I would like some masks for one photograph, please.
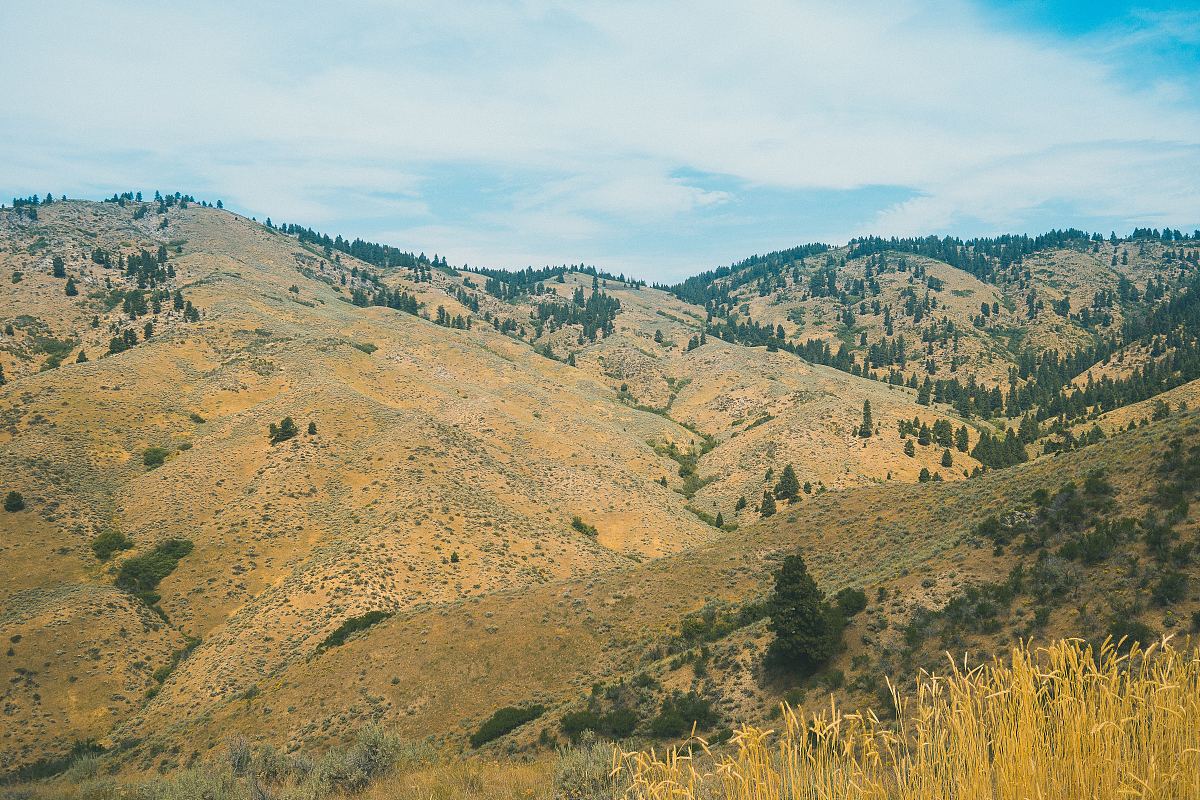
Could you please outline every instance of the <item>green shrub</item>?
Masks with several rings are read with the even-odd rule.
[[[717,722],[717,717],[708,700],[693,692],[685,694],[677,690],[663,699],[660,711],[649,723],[649,734],[659,738],[676,738],[689,734],[694,726],[698,730],[710,729]]]
[[[844,588],[835,595],[836,606],[844,618],[849,619],[864,610],[867,605],[867,598],[864,590],[851,588]]]
[[[571,524],[574,529],[582,534],[594,537],[598,536],[598,532],[595,527],[584,522],[579,516],[574,516]]]
[[[129,549],[133,546],[133,542],[121,532],[116,530],[107,530],[95,537],[91,543],[91,547],[99,560],[107,560],[117,551]]]
[[[321,652],[330,648],[342,645],[351,635],[359,631],[364,630],[392,616],[392,612],[380,610],[373,610],[362,615],[348,619],[326,637],[318,646],[317,651]]]
[[[273,445],[293,438],[298,434],[298,430],[293,419],[289,416],[283,418],[278,426],[272,422],[269,426],[269,442]]]
[[[1162,575],[1154,586],[1151,594],[1152,600],[1156,605],[1164,606],[1179,602],[1185,598],[1188,586],[1188,577],[1184,572],[1173,571]]]
[[[25,509],[25,503],[22,494],[16,491],[11,491],[6,494],[4,505],[4,511],[14,513]]]
[[[523,707],[516,707],[510,706],[499,709],[487,720],[480,727],[470,738],[471,747],[477,748],[486,743],[496,739],[541,716],[545,710],[540,704]]]
[[[138,596],[150,605],[156,604],[160,596],[154,592],[160,582],[174,570],[181,559],[192,552],[193,543],[187,539],[171,538],[160,543],[151,552],[126,559],[121,565],[116,580],[117,586]]]
[[[161,447],[148,447],[143,452],[143,464],[148,468],[153,469],[162,465],[171,451]]]
[[[560,723],[561,730],[573,741],[579,740],[587,731],[612,739],[625,739],[632,735],[641,719],[634,710],[627,708],[618,708],[602,715],[591,709],[566,713]]]
[[[1108,634],[1112,639],[1114,643],[1123,642],[1121,649],[1127,652],[1134,643],[1141,643],[1144,647],[1153,644],[1157,637],[1151,629],[1143,623],[1134,619],[1128,614],[1118,614],[1110,623]]]

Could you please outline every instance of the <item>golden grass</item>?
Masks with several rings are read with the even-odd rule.
[[[1076,800],[1108,798],[1196,798],[1200,793],[1200,654],[1195,649],[1175,649],[1167,643],[1123,654],[1109,641],[1098,652],[1074,639],[1035,650],[1024,646],[1014,650],[1010,663],[998,661],[967,671],[955,667],[947,677],[923,676],[918,693],[907,706],[898,699],[899,721],[887,725],[873,717],[830,710],[804,718],[786,707],[780,732],[745,726],[734,735],[731,754],[715,754],[700,740],[681,750],[620,753],[614,766],[631,779],[628,797],[640,800],[753,800],[800,799],[940,800],[950,798],[1001,800]]]

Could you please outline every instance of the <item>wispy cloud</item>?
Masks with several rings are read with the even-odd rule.
[[[1194,225],[1200,217],[1200,109],[1189,70],[1172,69],[1193,50],[1158,61],[1160,73],[1127,81],[1128,69],[1149,46],[1161,53],[1163,38],[1191,42],[1200,23],[1194,15],[1148,16],[1127,36],[1108,29],[1073,39],[996,25],[986,7],[968,3],[871,2],[851,4],[758,0],[735,8],[723,3],[395,3],[380,0],[298,12],[282,6],[222,3],[165,6],[55,2],[7,8],[0,22],[0,45],[18,72],[0,86],[0,151],[13,191],[88,191],[171,185],[215,194],[253,214],[326,226],[352,235],[413,237],[394,243],[472,261],[511,264],[613,260],[612,268],[646,267],[660,274],[727,260],[776,237],[763,227],[796,209],[798,238],[831,238],[863,233],[975,232],[1088,223]],[[859,200],[829,215],[806,213],[831,190]],[[910,199],[871,205],[874,186],[905,187]],[[769,198],[779,206],[759,224],[749,212]]]

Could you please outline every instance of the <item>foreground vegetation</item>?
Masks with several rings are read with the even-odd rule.
[[[1017,647],[1008,659],[966,670],[954,664],[947,676],[922,675],[916,695],[907,700],[896,694],[897,718],[884,723],[871,714],[843,714],[834,708],[808,716],[785,707],[780,732],[745,726],[721,749],[696,738],[663,753],[650,750],[614,748],[589,736],[553,757],[527,762],[502,762],[444,757],[425,746],[408,744],[375,727],[364,729],[353,744],[316,758],[283,754],[268,746],[253,749],[242,737],[233,740],[218,763],[192,767],[170,778],[125,785],[101,775],[102,759],[85,754],[61,780],[12,790],[4,797],[168,800],[201,797],[223,800],[314,799],[352,795],[370,798],[571,798],[575,800],[782,800],[786,798],[865,800],[937,800],[950,797],[996,800],[1141,797],[1190,799],[1200,784],[1200,751],[1194,737],[1200,726],[1200,651],[1164,643],[1145,648],[1106,641],[1098,650],[1077,640],[1066,640],[1041,649]]]
[[[619,762],[632,781],[626,796],[643,800],[774,800],[778,798],[901,800],[939,800],[943,798],[1111,798],[1124,797],[1191,798],[1200,784],[1200,752],[1195,743],[1200,725],[1200,653],[1164,645],[1143,649],[1135,644],[1126,655],[1109,640],[1097,652],[1077,641],[1061,641],[1045,649],[1017,648],[1009,663],[997,662],[967,671],[954,667],[947,677],[926,676],[910,704],[897,699],[898,721],[887,725],[870,715],[840,714],[835,708],[806,718],[788,710],[780,733],[747,726],[735,734],[731,752],[711,752],[702,741],[660,755],[653,752],[623,752]]]

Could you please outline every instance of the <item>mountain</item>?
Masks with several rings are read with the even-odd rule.
[[[0,631],[8,647],[0,767],[32,774],[94,740],[121,771],[168,771],[204,758],[239,734],[295,751],[318,751],[344,742],[369,721],[458,749],[500,708],[539,708],[540,719],[484,748],[546,750],[568,714],[630,712],[644,734],[676,690],[710,704],[721,725],[764,718],[788,688],[762,669],[769,637],[762,605],[780,559],[799,548],[824,590],[865,589],[868,611],[850,620],[845,649],[820,677],[822,687],[863,702],[877,700],[884,673],[934,663],[943,641],[991,651],[1020,634],[1096,635],[1122,616],[1156,632],[1188,627],[1196,605],[1187,484],[1164,506],[1156,487],[1191,470],[1196,390],[1198,237],[1146,230],[1122,239],[1066,231],[1033,239],[860,241],[767,254],[664,288],[582,267],[509,272],[452,267],[443,259],[251,220],[181,195],[156,200],[21,202],[0,212],[0,325],[0,494],[19,493],[21,509],[0,513]],[[1084,562],[1081,540],[1121,525],[1102,560]],[[1164,605],[1158,585],[1178,572],[1185,586]],[[1019,566],[1042,581],[999,590]],[[978,614],[980,586],[1009,599]]]

